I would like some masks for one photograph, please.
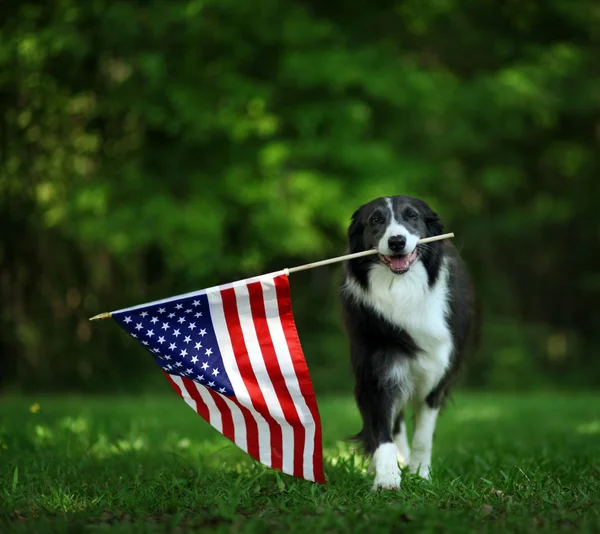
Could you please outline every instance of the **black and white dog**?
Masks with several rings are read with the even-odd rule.
[[[380,197],[360,207],[353,215],[348,232],[349,253],[377,248],[378,253],[346,262],[341,294],[346,329],[349,336],[352,366],[355,377],[355,397],[363,422],[363,428],[356,437],[372,460],[375,476],[373,489],[399,488],[401,475],[398,459],[408,464],[410,471],[429,479],[433,436],[438,413],[460,362],[465,356],[474,328],[474,294],[467,270],[453,244],[447,240],[418,245],[419,239],[444,233],[440,217],[423,201],[407,196]],[[414,431],[411,454],[408,443],[404,414],[408,406],[414,410]]]

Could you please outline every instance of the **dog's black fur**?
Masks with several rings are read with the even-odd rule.
[[[396,413],[393,408],[401,395],[400,386],[385,379],[391,367],[401,359],[418,359],[422,351],[411,333],[383,316],[364,299],[359,299],[347,288],[350,281],[356,282],[367,296],[374,289],[369,286],[369,271],[381,260],[376,254],[347,261],[341,291],[341,298],[346,330],[349,338],[351,363],[355,379],[355,398],[363,420],[363,428],[356,437],[368,455],[372,455],[379,445],[392,441],[393,436],[399,432],[405,405],[400,404]],[[452,380],[465,356],[475,333],[474,312],[475,295],[467,270],[457,250],[449,239],[417,246],[418,262],[422,262],[427,274],[427,291],[432,291],[441,280],[442,269],[448,269],[447,286],[448,312],[445,317],[452,341],[451,363],[442,378],[426,395],[424,399],[414,399],[410,402],[424,402],[431,407],[440,407],[448,394]],[[348,231],[348,252],[353,253],[367,250],[376,246],[391,218],[390,201],[396,221],[421,238],[443,234],[444,228],[441,219],[423,200],[405,196],[396,196],[389,199],[379,198],[362,206],[353,214]]]

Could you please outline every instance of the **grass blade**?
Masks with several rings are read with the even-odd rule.
[[[18,473],[18,466],[15,466],[15,469],[13,473],[12,490],[13,495],[16,491],[16,490],[18,483],[19,474]]]

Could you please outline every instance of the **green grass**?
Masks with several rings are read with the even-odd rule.
[[[320,398],[328,485],[321,486],[280,474],[256,464],[205,423],[173,393],[162,398],[95,398],[5,399],[0,402],[0,532],[174,532],[206,530],[220,532],[389,532],[468,532],[541,531],[600,532],[600,396],[490,396],[459,394],[441,417],[434,447],[433,480],[428,482],[404,473],[401,491],[371,493],[371,477],[342,438],[358,429],[358,418],[351,398]],[[34,402],[41,406],[36,414],[29,410]]]

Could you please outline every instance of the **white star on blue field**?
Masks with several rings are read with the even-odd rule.
[[[210,315],[208,300],[206,295],[194,296],[123,312],[113,313],[113,317],[123,328],[152,354],[159,366],[169,374],[181,376],[202,384],[219,393],[230,396],[234,395],[230,380],[225,370]]]

